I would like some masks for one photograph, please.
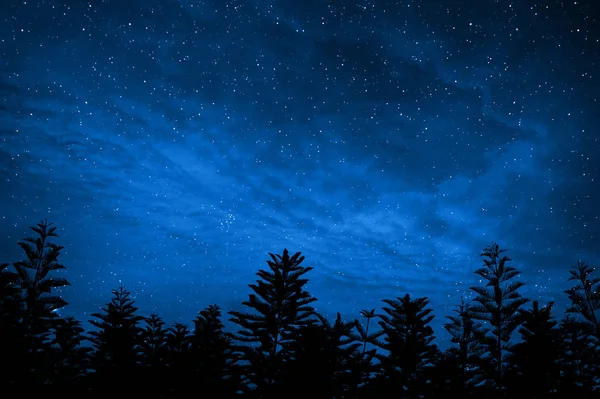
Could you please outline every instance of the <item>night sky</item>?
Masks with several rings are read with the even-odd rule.
[[[317,298],[316,309],[332,318],[337,310],[348,318],[358,317],[361,309],[381,308],[381,299],[410,295],[430,297],[438,339],[448,338],[441,328],[444,318],[479,279],[473,272],[481,266],[480,251],[494,240],[507,251],[525,284],[520,293],[530,298],[557,302],[555,317],[563,317],[569,268],[580,259],[597,266],[600,231],[600,33],[596,1],[413,0],[408,1],[283,0],[191,1],[184,0],[18,1],[0,2],[0,262],[11,262],[24,258],[17,242],[31,233],[28,227],[46,218],[58,226],[65,276],[73,285],[61,291],[70,304],[60,312],[87,321],[121,283],[133,294],[143,316],[155,311],[169,322],[190,322],[201,308],[216,302],[226,311],[240,309],[259,268],[266,268],[267,253],[302,252],[312,270],[307,288]]]

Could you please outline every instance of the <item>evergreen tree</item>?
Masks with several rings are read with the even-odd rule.
[[[345,323],[338,312],[335,321],[332,325],[326,318],[319,314],[315,314],[321,323],[307,325],[300,328],[294,344],[290,347],[291,359],[285,366],[284,381],[279,391],[282,396],[288,396],[291,391],[298,397],[304,397],[330,399],[347,398],[353,381],[351,373],[354,366],[357,351],[361,344],[357,342],[351,337],[351,333],[355,326],[354,321]]]
[[[557,390],[560,377],[560,371],[559,364],[561,343],[557,323],[551,316],[553,301],[540,309],[538,301],[533,301],[533,305],[531,310],[518,309],[523,323],[519,330],[522,340],[513,346],[509,360],[509,367],[507,373],[507,379],[512,390],[512,396],[516,398],[549,398]]]
[[[139,339],[140,329],[138,325],[143,318],[137,314],[138,309],[135,305],[135,301],[130,298],[131,293],[122,286],[112,292],[112,300],[101,309],[102,313],[92,313],[93,319],[89,321],[97,330],[89,332],[90,339],[95,350],[92,360],[92,366],[96,373],[95,377],[100,389],[108,381],[126,388],[131,388],[137,381],[139,354]]]
[[[378,371],[378,365],[372,363],[376,356],[377,352],[375,347],[367,350],[368,345],[376,346],[380,337],[384,334],[383,330],[371,332],[371,320],[376,318],[375,309],[368,310],[364,309],[360,311],[360,315],[366,319],[365,328],[356,318],[354,322],[355,330],[350,333],[350,336],[353,340],[362,344],[360,351],[355,351],[353,354],[352,381],[353,380],[352,388],[348,394],[348,397],[358,398],[359,397],[369,397],[368,386],[371,380],[372,375]]]
[[[363,328],[359,321],[355,319],[355,323],[356,333],[351,334],[353,339],[362,343],[362,347],[361,354],[365,355],[368,353],[367,349],[367,345],[370,344],[375,345],[377,339],[383,335],[384,331],[380,330],[374,333],[369,334],[370,323],[372,319],[376,316],[375,309],[369,310],[361,310],[360,312],[361,316],[367,319],[365,327]]]
[[[164,359],[166,348],[166,329],[164,329],[165,322],[156,314],[152,314],[148,317],[144,317],[142,320],[144,324],[140,331],[139,347],[140,351],[140,360],[142,365],[150,368],[157,369],[164,365]]]
[[[26,379],[29,368],[26,359],[29,355],[28,351],[29,347],[25,339],[26,328],[23,324],[23,319],[24,305],[19,284],[19,275],[8,268],[9,264],[0,264],[0,360],[0,385],[5,386],[15,384],[22,379]]]
[[[255,292],[242,304],[251,309],[252,313],[233,311],[228,313],[233,316],[230,320],[241,328],[233,336],[235,340],[250,344],[235,346],[240,358],[243,363],[246,383],[257,388],[256,392],[266,398],[270,397],[270,391],[288,354],[288,349],[298,334],[298,329],[315,321],[310,318],[314,310],[309,304],[317,300],[303,289],[308,280],[301,278],[313,268],[300,266],[304,258],[299,251],[291,257],[285,248],[282,255],[269,254],[272,259],[267,261],[270,270],[259,270],[257,283],[248,285]]]
[[[53,374],[51,378],[52,382],[62,387],[71,387],[76,384],[80,385],[83,379],[87,374],[89,366],[89,357],[91,348],[82,345],[85,339],[84,332],[80,322],[70,315],[70,317],[58,318],[54,324],[49,347]]]
[[[33,333],[45,334],[51,325],[43,322],[55,317],[55,311],[65,306],[67,302],[60,297],[53,294],[53,290],[59,289],[70,284],[65,278],[49,276],[50,272],[66,269],[63,265],[58,262],[58,258],[63,247],[49,241],[51,237],[57,237],[56,227],[44,220],[35,226],[30,227],[39,237],[29,237],[18,243],[28,259],[12,263],[19,277],[19,284],[23,290],[24,300],[26,308],[25,314],[27,327],[31,329]]]
[[[481,382],[481,360],[486,348],[482,343],[487,332],[483,327],[472,318],[470,305],[461,298],[461,303],[455,310],[456,315],[447,316],[449,322],[443,325],[451,337],[450,342],[454,344],[439,360],[438,369],[439,375],[444,380],[437,380],[440,385],[439,390],[445,390],[457,397],[466,397],[474,392],[474,387]]]
[[[600,344],[600,277],[594,278],[589,278],[595,269],[590,267],[583,262],[579,261],[570,271],[571,276],[568,281],[576,281],[577,285],[565,291],[572,303],[567,310],[568,313],[581,315],[584,322],[598,341]]]
[[[196,381],[203,385],[207,390],[214,392],[220,392],[221,398],[234,396],[238,388],[237,382],[232,375],[232,357],[231,339],[224,331],[224,326],[221,320],[222,315],[220,307],[216,303],[200,311],[194,322],[194,330],[191,335],[191,350],[196,363]]]
[[[54,292],[70,284],[65,278],[53,276],[50,273],[65,269],[63,265],[59,263],[58,258],[63,247],[50,241],[52,237],[57,237],[56,228],[46,221],[43,221],[29,228],[36,233],[37,237],[28,237],[17,243],[25,253],[26,259],[12,264],[18,276],[17,285],[21,288],[23,309],[21,322],[23,329],[23,342],[27,349],[27,353],[21,360],[27,364],[26,368],[32,373],[28,379],[30,383],[39,384],[46,383],[50,369],[46,342],[54,321],[57,317],[56,312],[68,303]]]
[[[482,254],[484,266],[474,272],[488,282],[484,287],[470,287],[477,295],[474,299],[475,305],[471,307],[471,314],[473,319],[488,322],[491,328],[491,333],[484,342],[487,349],[490,367],[485,371],[488,376],[488,382],[501,390],[505,390],[504,383],[505,359],[506,351],[511,348],[510,340],[514,331],[521,323],[517,310],[528,301],[519,294],[517,290],[525,284],[523,282],[508,282],[521,273],[507,263],[512,259],[501,255],[505,250],[499,249],[498,244],[493,243],[485,248]]]
[[[560,323],[559,331],[561,348],[559,361],[561,373],[559,392],[565,394],[569,393],[574,397],[591,397],[592,393],[600,388],[598,380],[598,376],[600,376],[600,357],[597,344],[589,329],[589,324],[567,315]]]
[[[426,297],[411,299],[408,293],[402,298],[398,298],[394,300],[383,300],[388,306],[383,308],[385,314],[379,315],[379,324],[385,333],[377,345],[388,353],[377,355],[382,368],[377,384],[377,397],[384,398],[420,398],[427,395],[430,387],[428,383],[431,377],[432,367],[438,353],[438,347],[432,342],[435,338],[432,328],[429,324],[435,316],[431,315],[432,309],[426,306],[430,303]]]
[[[195,373],[195,363],[192,357],[191,346],[191,333],[188,327],[184,323],[177,322],[167,329],[166,340],[166,359],[167,371],[165,380],[169,382],[170,386],[168,391],[171,397],[182,397],[190,391],[195,383],[194,379]]]
[[[4,263],[0,265],[0,334],[5,331],[6,328],[14,327],[21,318],[22,316],[21,311],[22,307],[21,292],[21,288],[19,284],[19,275],[8,268],[11,264]]]
[[[165,323],[157,314],[151,314],[150,316],[142,318],[143,326],[140,330],[139,339],[139,349],[141,369],[140,372],[143,379],[145,381],[140,390],[140,394],[145,391],[146,395],[157,396],[165,393],[166,385],[170,381],[165,381],[165,376],[167,371],[166,362],[166,353],[167,349],[166,338],[167,331],[164,327]]]

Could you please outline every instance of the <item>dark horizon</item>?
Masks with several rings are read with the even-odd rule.
[[[524,283],[515,279],[520,273],[500,246],[493,242],[481,251],[483,266],[474,272],[483,280],[471,289],[475,294],[473,301],[462,301],[443,325],[451,338],[449,347],[439,347],[432,325],[435,315],[428,298],[407,295],[383,299],[382,309],[361,309],[361,319],[344,319],[339,312],[333,321],[316,309],[317,298],[307,291],[311,267],[304,264],[305,256],[285,250],[280,254],[270,253],[266,267],[258,271],[256,282],[248,285],[252,292],[239,310],[225,311],[214,302],[199,311],[191,324],[169,323],[158,314],[142,315],[130,291],[122,285],[112,290],[110,301],[90,315],[91,331],[72,316],[62,317],[57,311],[68,305],[60,295],[61,288],[71,285],[60,273],[66,269],[60,262],[62,247],[53,242],[58,228],[44,220],[30,229],[36,234],[19,242],[25,256],[23,261],[0,264],[0,386],[9,393],[17,389],[24,395],[39,394],[99,398],[116,392],[163,399],[188,397],[191,391],[227,399],[276,399],[287,397],[326,399],[358,399],[377,398],[434,399],[451,397],[521,399],[538,398],[597,397],[600,392],[600,280],[594,268],[580,261],[570,271],[569,307],[566,316],[560,320],[552,314],[553,301],[544,305],[520,295]],[[228,320],[236,327],[228,332],[223,320]]]

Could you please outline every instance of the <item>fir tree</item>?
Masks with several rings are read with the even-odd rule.
[[[164,329],[165,322],[156,314],[152,314],[148,317],[142,318],[144,325],[140,331],[139,347],[140,351],[140,361],[143,366],[155,369],[161,367],[164,363],[164,359],[166,347],[166,329]]]
[[[419,398],[428,393],[428,384],[434,362],[438,353],[438,347],[432,342],[435,338],[432,327],[429,325],[434,317],[431,313],[432,309],[426,306],[430,303],[426,297],[411,299],[407,293],[404,297],[393,300],[383,300],[388,306],[383,308],[385,314],[379,315],[379,325],[383,328],[384,334],[377,344],[388,353],[376,355],[382,366],[382,373],[378,379],[378,397],[411,398]]]
[[[58,262],[58,258],[63,247],[49,241],[51,237],[57,237],[56,228],[45,220],[29,228],[40,236],[35,238],[29,237],[18,243],[25,253],[27,260],[16,262],[13,265],[19,277],[19,284],[23,290],[24,300],[26,307],[26,322],[29,328],[35,329],[35,322],[55,318],[55,311],[65,306],[67,302],[60,297],[53,294],[53,290],[59,289],[70,284],[65,278],[50,276],[51,272],[66,269],[63,265]],[[44,323],[40,328],[45,333],[50,324]]]
[[[353,360],[352,375],[353,385],[348,397],[362,397],[361,395],[369,396],[367,388],[373,374],[379,370],[373,361],[377,353],[376,347],[378,343],[378,339],[384,334],[383,330],[371,332],[371,321],[377,316],[374,309],[368,310],[364,309],[360,311],[360,315],[366,319],[365,328],[356,318],[354,322],[355,331],[350,332],[350,336],[353,340],[362,344],[360,351],[353,352]],[[368,345],[375,346],[367,351]]]
[[[18,277],[17,284],[22,290],[22,313],[23,343],[27,349],[27,354],[20,360],[28,364],[27,369],[31,370],[30,383],[45,384],[50,370],[46,341],[57,316],[56,312],[68,303],[56,294],[56,290],[71,284],[65,278],[54,276],[51,273],[65,269],[63,265],[59,263],[58,258],[63,247],[51,242],[51,238],[57,237],[56,228],[46,221],[42,221],[35,226],[29,228],[36,233],[37,237],[28,237],[17,243],[25,253],[26,259],[12,264]]]
[[[191,387],[194,383],[195,365],[191,350],[191,333],[188,327],[184,323],[177,322],[167,329],[166,340],[166,363],[167,367],[166,380],[170,383],[169,394],[173,397],[181,397],[190,391]]]
[[[96,372],[95,378],[102,388],[107,380],[130,388],[136,383],[139,357],[139,339],[140,329],[138,325],[143,318],[137,314],[138,309],[135,305],[135,301],[130,298],[131,293],[122,286],[117,289],[112,291],[112,300],[101,309],[102,313],[92,313],[93,319],[89,321],[97,330],[90,332],[90,339],[95,350],[92,365]]]
[[[83,378],[87,375],[89,364],[90,347],[82,346],[85,340],[84,331],[81,322],[70,316],[57,319],[54,325],[50,342],[50,356],[52,360],[52,369],[53,371],[52,382],[62,387],[72,386],[75,384],[81,384]]]
[[[251,309],[252,313],[233,311],[228,313],[233,316],[230,320],[241,328],[233,336],[235,340],[251,344],[235,346],[241,360],[247,364],[244,368],[247,383],[256,387],[256,391],[265,397],[269,397],[269,391],[274,383],[277,373],[288,355],[288,348],[297,336],[298,329],[313,322],[310,318],[314,310],[309,304],[317,300],[303,289],[308,280],[301,278],[313,268],[300,266],[304,258],[299,251],[291,257],[285,248],[282,255],[269,254],[272,259],[267,261],[270,270],[260,270],[257,274],[260,280],[248,286],[255,292],[242,304]]]
[[[518,309],[528,301],[519,294],[517,290],[525,284],[518,281],[508,282],[521,273],[507,263],[512,259],[501,255],[505,250],[499,249],[498,244],[494,243],[485,248],[482,254],[484,266],[474,272],[488,283],[482,287],[470,287],[477,295],[473,301],[477,303],[471,307],[471,314],[473,319],[488,322],[491,328],[491,334],[484,340],[487,350],[490,367],[485,371],[488,376],[488,381],[500,390],[504,390],[505,355],[511,346],[510,341],[513,333],[521,322]]]
[[[444,357],[440,359],[440,367],[442,363],[446,366],[451,368],[451,370],[446,370],[446,380],[444,385],[456,396],[464,397],[473,392],[475,386],[481,382],[481,360],[486,348],[482,343],[488,330],[484,329],[481,324],[476,322],[472,317],[470,304],[465,302],[461,297],[461,304],[454,310],[456,315],[447,316],[449,322],[444,324],[444,328],[451,336],[450,342],[455,344],[445,352]]]
[[[374,345],[377,341],[377,339],[385,332],[382,330],[370,334],[369,332],[371,320],[376,316],[375,309],[369,310],[361,310],[360,313],[361,316],[367,319],[364,329],[358,320],[355,320],[355,324],[356,332],[352,334],[353,339],[362,343],[362,348],[361,352],[364,356],[368,354],[367,349],[367,345],[370,344]]]
[[[216,303],[200,311],[194,322],[194,330],[191,335],[191,351],[196,363],[196,380],[200,383],[208,390],[215,392],[220,392],[220,397],[233,397],[237,390],[237,381],[234,380],[232,374],[232,350],[230,337],[225,333],[223,324],[221,320],[222,315],[220,307]]]
[[[351,333],[355,326],[355,322],[344,322],[338,312],[333,324],[320,314],[315,314],[321,323],[307,325],[299,329],[294,345],[290,349],[292,355],[290,360],[285,367],[285,382],[279,392],[283,395],[293,392],[299,397],[304,397],[329,399],[333,398],[338,399],[347,397],[353,382],[351,372],[354,366],[355,356],[361,343],[357,342],[351,337]]]
[[[21,288],[19,284],[19,275],[8,268],[11,264],[5,263],[0,265],[0,335],[7,328],[14,326],[20,320],[22,316],[21,312],[22,308],[21,292]]]
[[[598,346],[589,329],[589,324],[567,315],[559,324],[559,329],[561,349],[560,353],[561,357],[559,362],[561,371],[560,386],[560,392],[572,394],[575,397],[591,397],[592,393],[600,388],[598,378],[600,375],[600,355],[598,352]]]
[[[23,324],[24,305],[19,284],[19,275],[8,268],[9,264],[0,264],[0,360],[0,385],[16,384],[22,379],[27,379],[29,361],[25,360],[29,357],[29,345],[25,338],[25,335],[27,330]]]
[[[523,322],[519,330],[522,340],[511,349],[507,378],[512,388],[513,397],[519,398],[548,398],[556,391],[561,374],[558,362],[560,358],[560,349],[561,345],[559,331],[556,327],[558,323],[551,317],[552,301],[540,309],[538,301],[533,301],[532,310],[519,309],[520,316]]]
[[[167,351],[166,336],[167,331],[164,327],[165,323],[156,313],[143,318],[143,326],[140,330],[139,339],[139,345],[140,363],[141,367],[140,374],[145,382],[140,390],[140,395],[145,391],[147,395],[156,396],[165,393],[165,383],[164,378],[167,371],[166,362],[166,349]]]
[[[565,291],[572,303],[567,310],[568,313],[581,315],[584,323],[588,325],[590,330],[600,344],[600,277],[594,278],[589,278],[595,269],[590,267],[583,262],[579,261],[570,271],[571,276],[568,281],[576,281],[577,285]]]

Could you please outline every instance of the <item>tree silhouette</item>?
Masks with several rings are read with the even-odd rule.
[[[576,281],[577,285],[565,291],[572,303],[567,310],[568,313],[582,315],[584,323],[588,324],[591,331],[600,343],[600,277],[594,278],[589,278],[595,269],[590,267],[583,262],[579,261],[569,272],[571,276],[568,281]]]
[[[141,364],[147,367],[154,368],[160,368],[164,363],[164,359],[166,348],[166,329],[164,329],[165,322],[156,314],[152,314],[148,317],[144,317],[142,320],[144,324],[140,331],[139,347]]]
[[[136,381],[137,377],[139,356],[139,339],[140,329],[137,325],[143,318],[137,314],[138,309],[135,305],[135,301],[130,298],[131,293],[122,286],[112,291],[113,295],[110,302],[101,309],[102,313],[93,313],[90,322],[97,330],[89,332],[90,339],[95,350],[92,360],[92,365],[95,370],[97,382],[103,387],[107,380],[124,387],[131,388]]]
[[[353,384],[349,393],[349,397],[361,397],[361,395],[368,395],[366,388],[371,381],[371,376],[377,372],[378,368],[373,362],[377,353],[376,347],[368,350],[367,345],[377,346],[379,338],[384,334],[383,330],[371,332],[371,320],[377,316],[374,309],[368,310],[364,309],[359,312],[361,316],[367,319],[365,327],[356,319],[354,324],[355,330],[350,333],[350,337],[354,340],[361,343],[362,347],[360,351],[354,351],[353,358],[352,376]]]
[[[14,384],[18,384],[20,380],[27,379],[29,367],[28,366],[29,346],[25,339],[26,329],[23,323],[23,319],[24,305],[19,284],[19,276],[13,271],[8,269],[9,263],[0,264],[0,377],[0,384],[6,386]]]
[[[518,309],[523,323],[519,330],[522,341],[514,345],[510,354],[507,375],[513,398],[548,398],[557,388],[561,373],[558,362],[560,358],[561,343],[556,321],[551,317],[552,301],[540,309],[538,301],[533,301],[531,310]]]
[[[14,326],[21,317],[20,312],[22,307],[21,292],[21,288],[19,285],[19,275],[13,271],[12,271],[7,268],[11,265],[7,263],[0,264],[0,328],[0,334],[7,328]]]
[[[39,384],[44,384],[50,371],[46,342],[54,321],[58,315],[54,313],[68,303],[59,296],[55,295],[54,291],[70,284],[65,278],[49,275],[52,273],[66,268],[57,261],[63,247],[49,241],[53,237],[57,237],[56,228],[46,221],[42,221],[35,226],[29,228],[36,233],[37,237],[27,237],[18,243],[27,259],[12,263],[18,278],[16,285],[22,289],[23,310],[21,322],[23,329],[23,341],[27,348],[27,353],[22,360],[28,364],[27,368],[31,371],[30,381]]]
[[[157,314],[151,314],[150,316],[142,318],[143,326],[140,330],[139,337],[139,351],[141,368],[140,373],[145,382],[143,388],[140,393],[145,391],[147,395],[155,395],[166,392],[164,377],[167,371],[166,362],[166,353],[167,349],[166,338],[167,331],[164,327],[165,323]]]
[[[248,286],[255,292],[242,304],[252,309],[253,313],[234,311],[228,313],[233,316],[230,320],[241,328],[233,336],[235,340],[247,343],[255,346],[238,345],[235,347],[242,361],[246,363],[244,370],[246,383],[256,387],[256,392],[262,394],[264,398],[268,397],[277,375],[288,353],[288,348],[297,336],[298,329],[314,322],[310,318],[314,310],[309,304],[317,300],[303,289],[308,280],[301,278],[313,268],[300,266],[304,258],[299,251],[291,257],[285,248],[282,255],[269,254],[272,259],[267,261],[270,270],[260,270],[256,273],[260,280]]]
[[[521,273],[507,263],[512,259],[501,255],[505,250],[499,248],[498,244],[494,243],[485,248],[481,255],[485,266],[474,272],[488,282],[484,287],[470,287],[477,295],[473,301],[477,303],[471,307],[471,314],[473,319],[487,321],[491,327],[491,334],[483,341],[487,349],[490,366],[486,371],[488,375],[488,382],[493,384],[497,389],[504,390],[504,377],[505,355],[510,346],[510,340],[514,331],[521,323],[517,310],[528,301],[518,293],[518,289],[525,284],[521,282],[508,282]]]
[[[439,359],[438,370],[442,381],[438,381],[441,390],[446,390],[457,397],[465,397],[474,392],[474,388],[481,382],[481,359],[485,351],[485,347],[482,343],[488,330],[484,329],[481,324],[474,320],[471,313],[471,306],[461,298],[461,303],[454,311],[456,315],[446,316],[449,322],[444,324],[444,328],[451,336],[450,342],[455,344],[447,350],[443,357]]]
[[[180,397],[186,394],[190,390],[190,386],[194,383],[193,377],[195,372],[193,368],[194,364],[191,352],[191,334],[189,328],[184,323],[177,322],[167,329],[166,340],[166,364],[167,368],[166,379],[170,384],[168,392],[171,397]]]
[[[600,375],[600,356],[598,352],[598,345],[591,333],[588,324],[567,315],[560,323],[560,328],[561,358],[559,362],[562,375],[560,379],[560,391],[570,393],[576,397],[589,397],[594,391],[598,391],[599,385],[597,380]]]
[[[58,318],[54,324],[49,347],[49,351],[53,371],[51,379],[52,382],[63,387],[71,387],[76,384],[80,385],[87,373],[90,366],[89,359],[91,348],[82,345],[85,340],[84,330],[81,325],[81,322],[70,316],[62,318]]]
[[[306,325],[300,329],[294,344],[290,349],[292,355],[290,361],[286,364],[284,390],[279,392],[283,395],[292,391],[299,397],[324,398],[346,398],[353,382],[351,371],[355,365],[357,349],[362,345],[351,337],[351,333],[355,326],[355,322],[344,322],[338,312],[333,324],[320,314],[314,313],[321,323]]]
[[[594,270],[581,261],[571,268],[569,280],[576,283],[566,291],[571,303],[559,324],[552,316],[552,301],[544,307],[534,300],[530,309],[523,308],[526,301],[517,291],[523,284],[512,280],[518,274],[495,242],[482,252],[484,266],[475,272],[486,284],[471,288],[477,295],[472,303],[462,301],[444,325],[453,346],[441,353],[435,344],[431,322],[433,318],[427,297],[413,299],[408,295],[384,302],[382,314],[375,314],[375,309],[360,311],[365,323],[343,321],[339,312],[331,322],[310,307],[315,300],[306,290],[305,274],[313,268],[303,266],[301,254],[270,255],[267,270],[261,270],[245,305],[249,312],[228,312],[238,331],[226,333],[219,305],[213,304],[200,311],[193,322],[193,330],[180,321],[165,329],[165,322],[156,314],[141,318],[129,291],[122,287],[112,291],[112,300],[91,317],[92,330],[85,336],[81,323],[73,317],[62,317],[57,313],[66,303],[56,293],[69,282],[51,273],[64,268],[57,260],[63,247],[51,243],[57,229],[45,221],[31,228],[38,236],[18,242],[27,259],[20,262],[0,264],[0,386],[4,393],[16,392],[23,397],[42,395],[97,398],[109,395],[172,399],[190,396],[253,399],[295,398],[324,399],[410,398],[431,399],[454,397],[466,398],[555,399],[568,397],[595,398],[600,395],[600,279],[591,277]],[[372,321],[376,316],[381,329],[373,330]],[[83,345],[86,339],[92,343],[91,347]]]
[[[374,333],[369,334],[370,323],[372,318],[376,317],[375,309],[370,310],[361,310],[360,312],[361,316],[367,319],[365,327],[363,328],[359,321],[355,319],[355,323],[356,333],[352,334],[353,339],[362,343],[362,348],[361,353],[366,356],[367,352],[367,345],[370,344],[374,345],[377,341],[377,339],[383,335],[384,331],[380,330]]]
[[[196,373],[195,380],[209,391],[218,392],[221,398],[234,396],[238,388],[238,382],[233,375],[233,357],[230,337],[225,333],[223,324],[221,320],[222,314],[219,305],[213,304],[200,311],[194,322],[194,330],[191,335],[191,351],[196,363]]]
[[[381,363],[381,371],[377,384],[378,391],[377,396],[383,398],[419,398],[427,393],[429,387],[427,382],[430,378],[432,367],[438,353],[438,347],[433,343],[434,337],[433,330],[429,324],[434,317],[431,313],[432,309],[427,307],[429,301],[426,297],[411,299],[407,293],[404,297],[391,300],[383,300],[388,306],[383,308],[385,314],[379,315],[379,324],[384,332],[382,339],[378,341],[378,346],[388,352],[384,354],[378,354],[377,357]]]

